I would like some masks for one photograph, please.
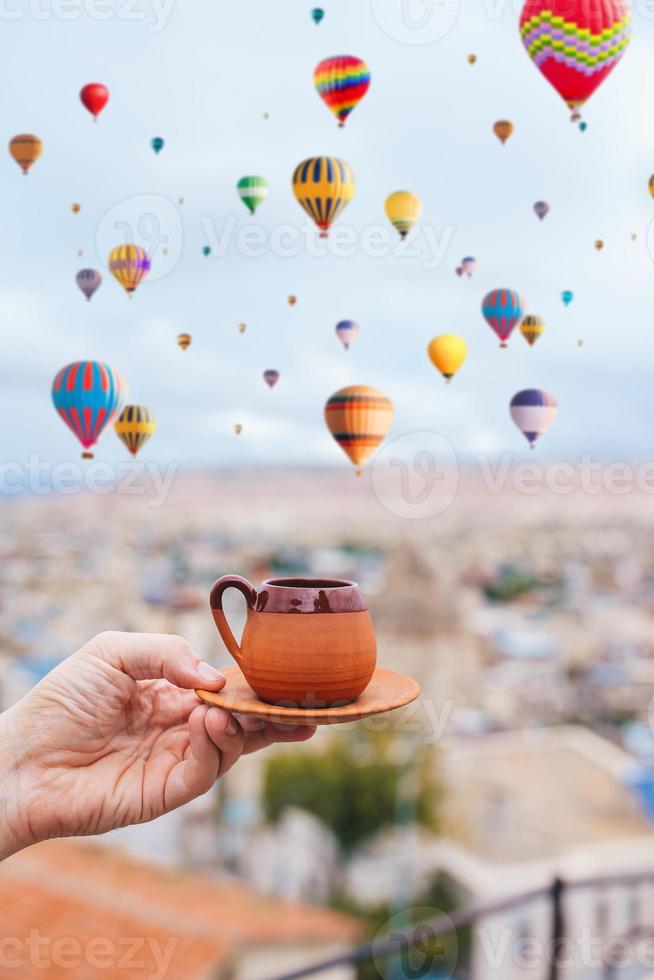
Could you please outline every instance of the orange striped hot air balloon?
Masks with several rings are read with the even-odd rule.
[[[379,446],[389,431],[393,418],[393,403],[382,391],[363,385],[355,385],[339,390],[329,398],[325,406],[325,420],[329,431],[351,461],[358,469],[359,474],[366,461]]]
[[[177,337],[177,343],[180,348],[184,351],[188,349],[192,342],[192,338],[190,334],[186,333],[180,333]]]
[[[139,246],[132,244],[127,244],[115,247],[108,256],[108,265],[114,277],[125,290],[131,296],[141,281],[145,278],[151,267],[150,259],[144,250]]]
[[[31,167],[38,159],[42,153],[43,145],[41,140],[36,135],[30,134],[21,134],[14,137],[9,144],[9,152],[21,169],[25,176]]]

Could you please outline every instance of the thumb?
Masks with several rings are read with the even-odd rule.
[[[80,652],[94,657],[119,670],[136,681],[162,678],[178,687],[185,689],[200,688],[217,691],[225,685],[225,677],[209,664],[203,661],[187,641],[177,635],[114,632],[110,631],[98,635],[85,646]]]

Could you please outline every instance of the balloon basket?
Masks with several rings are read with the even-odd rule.
[[[322,239],[327,239],[328,237],[328,232],[326,231],[321,231],[319,235],[319,238]]]
[[[508,348],[508,344],[504,342],[503,341],[500,345],[500,349],[506,349]]]
[[[82,459],[87,460],[94,459],[94,455],[92,452],[88,451],[84,451],[81,456]]]

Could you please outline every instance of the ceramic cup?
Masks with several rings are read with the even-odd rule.
[[[308,708],[329,707],[354,701],[368,685],[376,665],[376,642],[371,619],[355,583],[347,581],[295,578],[266,580],[257,591],[245,578],[230,575],[219,578],[211,591],[210,604],[216,626],[228,650],[237,662],[250,686],[260,699],[269,703]],[[240,646],[234,637],[222,607],[223,592],[232,587],[238,589],[247,599],[247,618]]]

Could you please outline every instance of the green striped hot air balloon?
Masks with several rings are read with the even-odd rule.
[[[241,199],[252,215],[253,215],[259,206],[267,197],[269,188],[267,182],[263,177],[257,176],[244,176],[238,181],[237,188],[239,195]]]

